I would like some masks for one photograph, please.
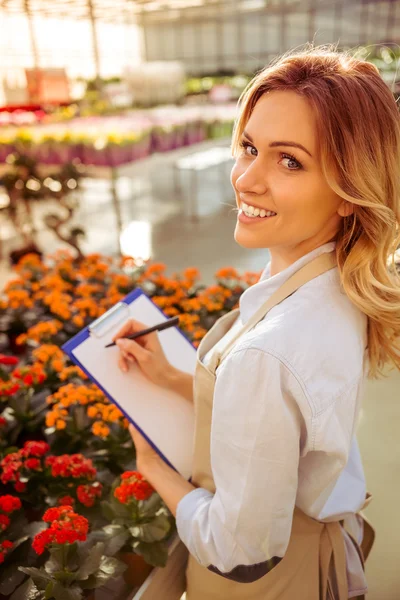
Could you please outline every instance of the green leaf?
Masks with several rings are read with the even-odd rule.
[[[27,579],[25,583],[18,587],[12,595],[9,600],[39,600],[42,594],[37,588],[32,579]]]
[[[101,562],[100,569],[102,572],[110,577],[116,577],[122,573],[126,568],[127,566],[116,558],[103,556]]]
[[[30,576],[36,585],[41,589],[45,589],[49,581],[52,581],[52,577],[45,572],[44,569],[38,569],[34,567],[18,567],[19,570],[26,574]]]
[[[53,589],[54,587],[53,582],[49,582],[49,583],[46,588],[45,591],[44,599],[47,600],[51,600],[52,597],[54,597],[53,594]]]
[[[105,546],[103,542],[99,542],[91,548],[88,555],[83,562],[83,563],[76,573],[76,580],[87,579],[91,575],[96,572],[99,568],[104,551],[104,546]]]
[[[138,539],[143,542],[149,543],[163,540],[166,536],[171,526],[169,519],[164,515],[160,514],[151,521],[153,522],[139,525],[128,528],[132,536]]]
[[[139,542],[138,544],[132,545],[133,549],[137,554],[141,555],[148,564],[159,567],[165,567],[168,557],[168,545],[164,542],[159,542],[151,543]]]
[[[0,574],[0,594],[7,596],[13,593],[17,586],[21,584],[25,577],[24,573],[18,570],[15,563],[10,564],[2,567]]]
[[[108,525],[102,528],[107,535],[107,538],[105,544],[104,554],[108,556],[114,556],[126,543],[130,537],[130,533],[124,526],[120,525]]]
[[[103,515],[107,520],[112,521],[115,517],[116,516],[114,511],[113,508],[109,502],[106,501],[102,501],[104,502],[101,502],[101,510]]]
[[[81,600],[83,597],[83,593],[80,587],[76,586],[66,588],[58,582],[55,582],[53,589],[53,597],[57,600]]]
[[[55,547],[50,549],[50,557],[45,564],[45,568],[48,573],[53,574],[63,569],[63,547]]]
[[[157,493],[153,493],[147,500],[139,501],[139,509],[140,513],[148,518],[152,516],[155,516],[161,505],[161,498]]]

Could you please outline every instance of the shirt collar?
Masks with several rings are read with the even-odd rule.
[[[324,244],[303,256],[287,268],[271,277],[270,274],[270,263],[269,261],[262,273],[258,282],[245,290],[239,298],[239,307],[241,320],[244,326],[252,316],[284,282],[303,266],[321,254],[330,252],[334,250],[337,242],[333,241]]]

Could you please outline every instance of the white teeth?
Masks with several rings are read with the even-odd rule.
[[[242,211],[247,215],[245,216],[256,217],[267,217],[274,216],[277,214],[272,211],[267,211],[264,209],[260,209],[256,207],[254,207],[243,202],[241,204]]]

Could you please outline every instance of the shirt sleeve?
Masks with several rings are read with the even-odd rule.
[[[288,546],[297,491],[302,417],[295,396],[304,392],[289,368],[276,357],[256,348],[244,348],[232,352],[218,369],[214,394],[211,430],[211,466],[216,488],[215,495],[200,487],[185,496],[178,504],[176,519],[178,534],[190,552],[200,564],[224,574],[244,565],[252,568],[274,557],[283,557]]]

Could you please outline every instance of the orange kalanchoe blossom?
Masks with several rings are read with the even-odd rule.
[[[66,420],[69,415],[68,410],[62,407],[62,406],[58,404],[53,407],[53,409],[46,414],[45,422],[47,427],[54,427],[58,430],[62,430],[66,428]]]
[[[75,294],[78,296],[85,298],[90,298],[96,294],[97,293],[101,293],[102,291],[102,286],[98,284],[80,283],[75,289]]]
[[[96,421],[92,426],[91,430],[93,434],[94,435],[103,439],[105,439],[109,436],[110,432],[110,428],[104,422],[100,421]]]
[[[5,301],[5,306],[14,310],[17,310],[21,308],[28,309],[33,307],[34,303],[27,290],[18,289],[14,289],[7,292],[7,298]]]
[[[21,334],[17,339],[17,344],[24,344],[29,340],[38,343],[45,343],[49,341],[63,328],[63,324],[57,320],[50,320],[43,322],[39,323],[29,328],[26,334]]]
[[[45,400],[49,404],[53,404],[60,403],[65,409],[75,404],[84,406],[90,404],[98,402],[108,402],[104,394],[94,384],[84,385],[78,385],[70,383],[59,388],[59,390]]]
[[[65,381],[69,379],[74,377],[78,377],[84,380],[88,379],[87,375],[82,370],[80,367],[72,365],[72,366],[65,367],[59,372],[58,376],[61,381]]]
[[[43,344],[32,352],[33,357],[40,363],[45,367],[57,372],[61,372],[63,370],[65,362],[65,356],[61,349],[58,346],[50,344]]]
[[[78,316],[85,318],[90,317],[91,320],[96,318],[105,312],[103,308],[98,305],[98,303],[90,298],[81,298],[74,301],[72,307],[72,311],[78,313]]]

